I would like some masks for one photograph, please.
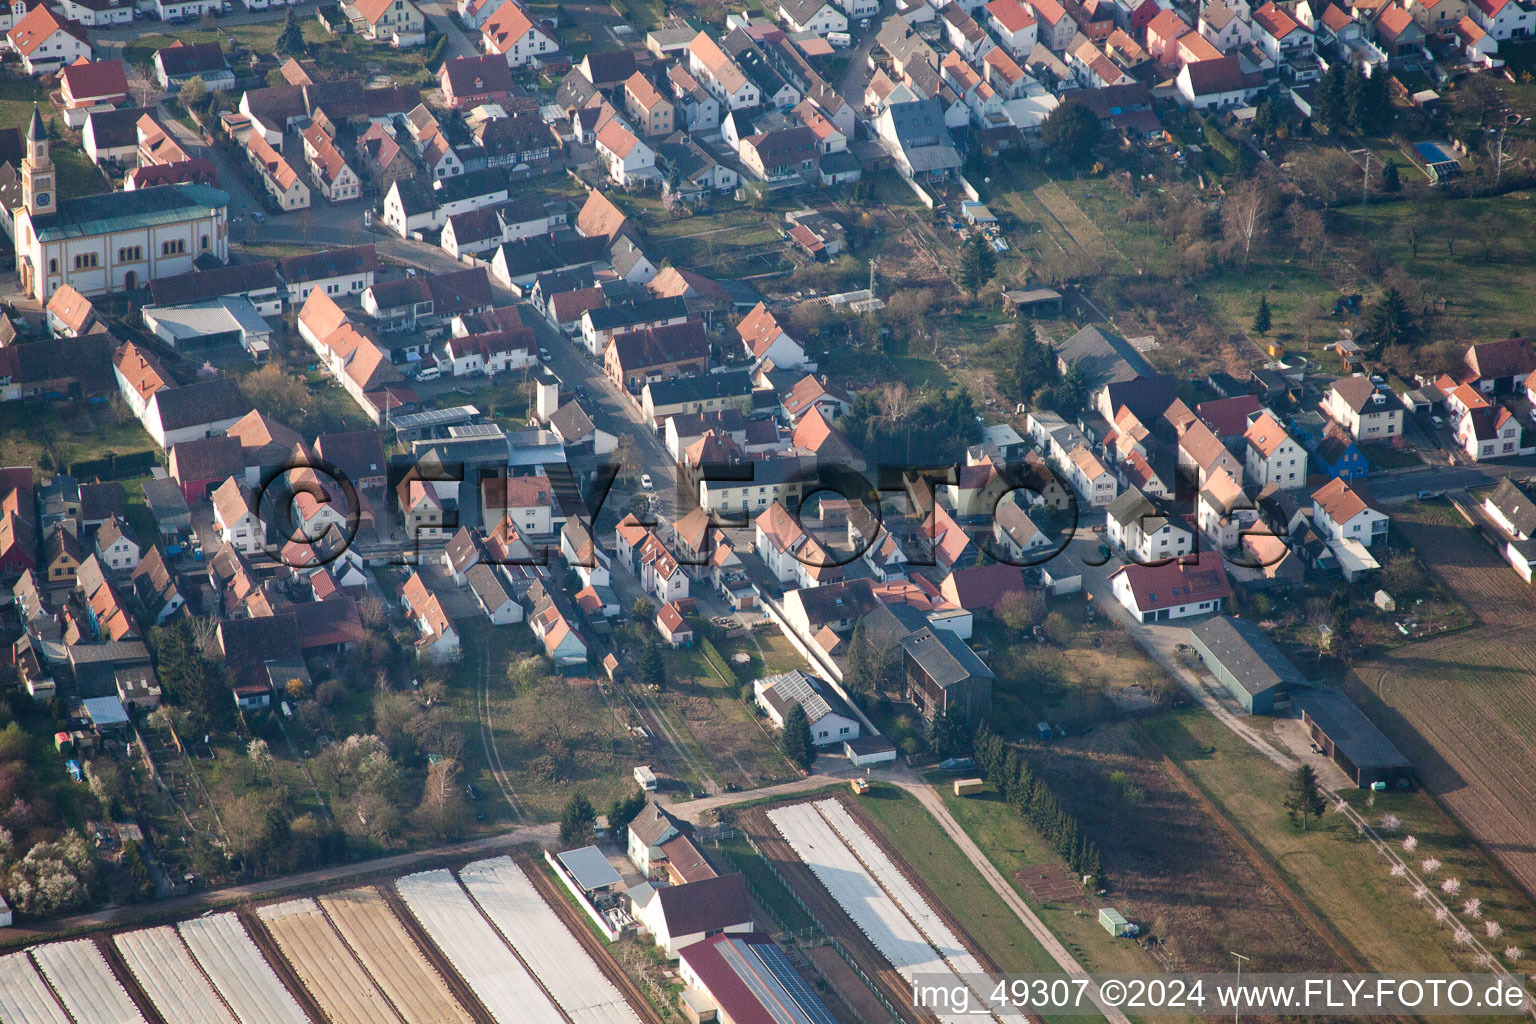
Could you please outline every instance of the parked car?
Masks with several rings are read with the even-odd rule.
[[[430,365],[424,367],[417,371],[416,378],[418,381],[425,382],[436,380],[441,376],[441,371],[436,365]]]
[[[648,491],[652,489],[653,483],[651,476],[647,472],[641,475],[640,481],[642,488]]]
[[[1431,424],[1437,429],[1444,429],[1445,423],[1442,417],[1438,415],[1434,415],[1430,417]]]

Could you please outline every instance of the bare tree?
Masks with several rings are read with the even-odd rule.
[[[1323,216],[1319,211],[1307,207],[1299,202],[1292,202],[1287,211],[1292,234],[1299,249],[1310,257],[1314,268],[1318,260],[1327,252],[1328,234]]]
[[[908,397],[908,391],[904,384],[897,382],[884,386],[879,393],[879,404],[882,417],[891,420],[897,420],[902,416],[906,409]]]
[[[1239,186],[1223,206],[1223,216],[1229,243],[1242,254],[1241,270],[1247,273],[1255,246],[1261,247],[1267,228],[1267,217],[1271,193],[1268,183],[1258,179],[1250,179]]]

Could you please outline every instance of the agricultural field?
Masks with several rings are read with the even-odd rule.
[[[163,1019],[178,1021],[197,1021],[203,1024],[236,1024],[235,1019],[204,976],[172,926],[161,926],[116,935],[113,940],[120,957]]]
[[[320,903],[338,933],[388,999],[409,1021],[436,1021],[442,1024],[471,1024],[473,1018],[460,1004],[394,915],[382,896],[375,889],[356,889],[322,897]]]
[[[1385,861],[1367,845],[1348,821],[1331,813],[1305,831],[1288,822],[1282,803],[1288,779],[1273,763],[1213,719],[1197,711],[1185,710],[1145,721],[1148,744],[1166,754],[1202,796],[1252,844],[1307,907],[1325,920],[1342,953],[1378,971],[1446,971],[1475,969],[1471,954],[1457,949],[1449,925],[1439,925],[1416,899],[1407,880],[1392,877]],[[1461,900],[1477,895],[1504,930],[1506,943],[1530,949],[1533,919],[1526,899],[1425,793],[1377,794],[1354,792],[1349,797],[1365,816],[1375,819],[1386,840],[1399,842],[1412,834],[1421,853],[1441,860],[1440,876],[1462,880]],[[1399,825],[1389,828],[1388,814],[1396,816]]]
[[[741,681],[758,677],[740,669],[723,679],[697,647],[666,651],[669,685],[657,700],[688,733],[720,779],[748,788],[788,781],[799,774],[778,749],[776,741],[752,707],[740,698]]]
[[[235,914],[226,912],[180,923],[178,927],[183,940],[224,1001],[242,1022],[250,1024],[307,1024],[308,1016],[268,963]]]
[[[1403,645],[1354,665],[1341,684],[1413,762],[1423,785],[1528,893],[1536,893],[1536,819],[1529,813],[1536,796],[1536,597],[1493,549],[1470,528],[1399,518],[1396,528],[1411,541],[1432,575],[1439,577],[1470,610],[1477,624],[1461,631]]]
[[[309,898],[258,907],[257,916],[285,958],[333,1024],[400,1024],[401,1019],[361,966],[351,955],[345,943],[332,927],[318,904]]]
[[[75,1021],[109,1021],[115,1024],[147,1024],[144,1017],[115,977],[98,947],[88,938],[37,946],[32,952],[33,959],[64,1007]]]

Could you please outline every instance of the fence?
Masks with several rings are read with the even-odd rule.
[[[894,1021],[902,1021],[900,1013],[870,977],[865,973],[845,946],[837,937],[826,932],[820,925],[815,913],[811,910],[773,864],[763,853],[750,834],[738,829],[734,829],[716,840],[716,847],[718,851],[720,838],[742,838],[760,859],[765,867],[780,883],[788,894],[812,921],[818,921],[816,929],[822,940],[817,945],[830,945],[891,1014]],[[757,903],[773,912],[772,901],[765,899],[748,878],[747,885]],[[785,931],[794,939],[798,933]],[[844,1005],[854,1009],[844,999]]]

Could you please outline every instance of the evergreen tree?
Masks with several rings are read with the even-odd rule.
[[[1401,188],[1400,172],[1395,161],[1388,161],[1382,172],[1381,181],[1383,191],[1390,194],[1399,192]]]
[[[1419,330],[1405,300],[1396,288],[1390,288],[1380,303],[1376,306],[1360,340],[1369,346],[1371,359],[1379,359],[1383,351],[1389,346],[1410,344],[1418,338]]]
[[[1262,295],[1255,317],[1252,328],[1255,333],[1261,336],[1266,335],[1270,330],[1272,326],[1271,310],[1267,301],[1267,296]]]
[[[307,45],[304,39],[301,27],[295,17],[291,6],[286,13],[275,46],[276,53],[286,56],[297,57],[304,55],[307,50]]]
[[[1320,817],[1324,812],[1326,805],[1315,771],[1310,765],[1303,764],[1297,768],[1287,793],[1284,805],[1292,822],[1298,824],[1305,830],[1310,819]]]
[[[1087,386],[1080,364],[1072,364],[1051,390],[1049,406],[1056,412],[1069,421],[1074,420],[1087,402]]]
[[[659,644],[654,640],[648,640],[638,661],[638,671],[642,682],[658,690],[664,689],[666,674],[665,662]]]
[[[1051,162],[1070,167],[1087,166],[1093,160],[1093,151],[1102,131],[1098,118],[1086,105],[1070,99],[1059,104],[1046,118],[1041,126],[1041,136]]]
[[[1356,68],[1349,79],[1346,90],[1347,121],[1354,130],[1364,135],[1380,135],[1385,133],[1390,124],[1392,111],[1384,75],[1368,75]]]
[[[781,747],[786,757],[802,768],[808,769],[815,760],[816,754],[810,723],[803,707],[797,701],[786,714],[781,734]]]
[[[1277,117],[1273,102],[1266,98],[1257,106],[1252,123],[1252,129],[1256,138],[1262,142],[1274,133],[1277,122]]]
[[[567,849],[589,845],[594,837],[596,816],[594,808],[584,793],[577,792],[567,802],[562,813],[559,835],[562,846]]]
[[[1057,379],[1057,365],[1055,357],[1047,345],[1042,342],[1033,323],[1027,320],[1020,320],[1011,331],[1014,346],[1012,392],[1014,397],[1021,402],[1030,402],[1041,388],[1053,385]]]
[[[979,235],[972,235],[962,246],[959,272],[961,287],[975,296],[991,278],[995,272],[996,260],[995,255],[983,237]]]
[[[644,810],[647,800],[646,793],[638,788],[628,795],[615,797],[610,807],[607,826],[609,831],[616,836],[622,835],[632,821]]]
[[[1329,133],[1345,127],[1348,119],[1348,102],[1349,68],[1345,63],[1337,61],[1332,64],[1319,83],[1315,96],[1316,102],[1314,110],[1315,120],[1326,126]]]
[[[930,747],[939,758],[963,756],[970,748],[970,733],[969,724],[963,711],[956,705],[935,716],[930,726]]]

